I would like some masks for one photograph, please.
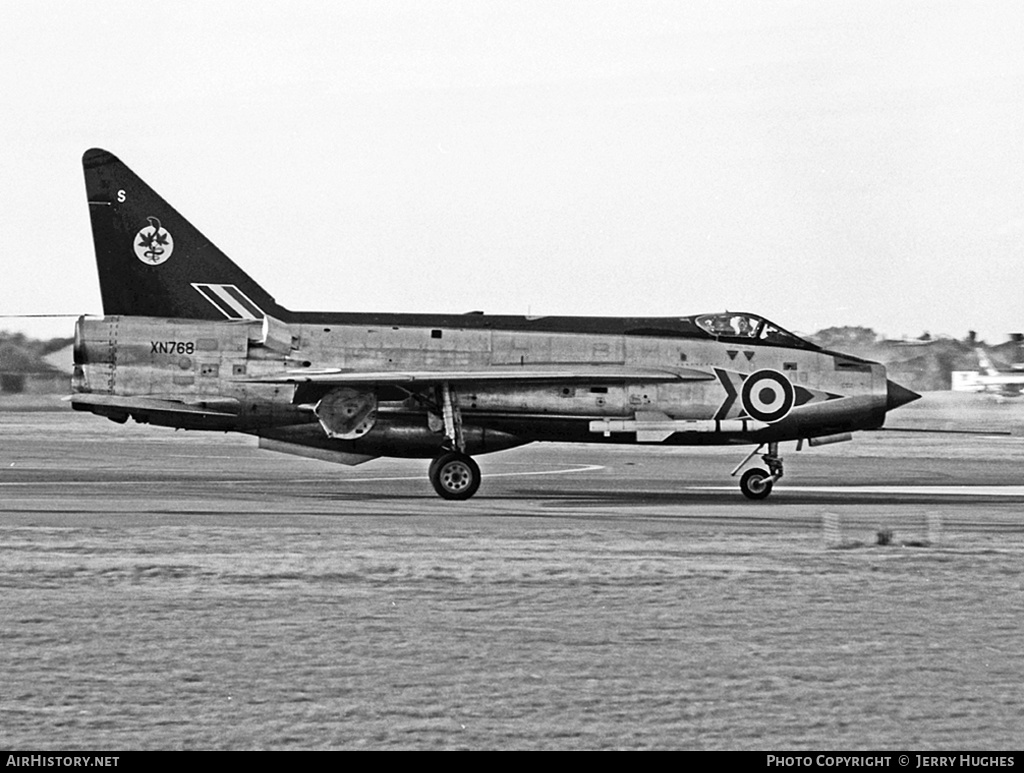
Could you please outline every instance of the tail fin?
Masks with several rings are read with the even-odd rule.
[[[998,375],[998,371],[995,367],[985,351],[978,346],[975,351],[979,362],[979,366],[984,373],[990,376]]]
[[[126,315],[215,320],[234,319],[261,319],[268,315],[287,321],[291,314],[276,303],[272,297],[116,157],[102,149],[90,149],[82,156],[104,313],[108,315]]]

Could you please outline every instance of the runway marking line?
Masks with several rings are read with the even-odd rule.
[[[605,465],[582,465],[577,467],[564,469],[518,472],[494,473],[488,473],[482,476],[487,479],[499,477],[514,477],[556,475],[590,472],[605,469]],[[409,480],[424,480],[423,474],[418,476],[384,477],[338,478],[343,482],[373,482]]]
[[[923,486],[907,485],[905,486],[795,486],[775,487],[775,492],[814,493],[885,494],[914,495],[973,496],[1024,496],[1024,486],[962,485],[936,486]],[[691,486],[689,489],[733,491],[734,486]]]
[[[605,469],[605,465],[579,465],[571,468],[548,470],[539,470],[519,472],[489,473],[483,476],[484,478],[559,475],[590,472]],[[141,480],[89,481],[68,481],[58,482],[62,486],[106,486],[129,485],[159,485],[167,481]],[[382,482],[391,481],[420,481],[426,479],[424,474],[412,476],[353,477],[338,477],[331,480],[332,483]],[[14,487],[54,485],[56,481],[20,481],[16,482],[0,482],[0,486]],[[244,478],[242,479],[195,479],[195,483],[223,484],[228,483],[250,483],[254,479]],[[289,479],[287,483],[322,483],[324,478]]]

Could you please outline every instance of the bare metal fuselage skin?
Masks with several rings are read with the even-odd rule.
[[[659,443],[675,445],[755,444],[826,436],[882,426],[890,398],[884,366],[810,347],[794,348],[751,340],[704,339],[648,329],[637,333],[544,331],[543,321],[475,315],[421,319],[414,315],[324,316],[318,321],[283,323],[276,320],[204,321],[127,316],[79,319],[76,329],[75,407],[107,416],[181,428],[247,432],[274,441],[338,454],[336,461],[346,461],[343,455],[427,457],[436,456],[445,436],[431,383],[360,383],[350,391],[371,396],[376,404],[371,427],[357,438],[331,437],[315,408],[345,374],[550,369],[593,374],[593,378],[542,379],[534,382],[482,380],[457,383],[451,390],[464,424],[467,453],[478,454],[536,441]],[[796,389],[792,407],[777,421],[760,421],[744,410],[743,384],[753,373],[779,373]],[[615,378],[619,369],[626,373],[652,372],[651,380]],[[326,368],[334,374],[329,384],[315,381]]]

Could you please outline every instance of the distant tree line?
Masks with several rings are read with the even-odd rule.
[[[27,380],[33,376],[51,376],[57,371],[42,358],[71,344],[73,338],[55,338],[47,340],[32,339],[20,332],[12,333],[0,330],[0,391],[8,393],[21,393],[25,391]]]

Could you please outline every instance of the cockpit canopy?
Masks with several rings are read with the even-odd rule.
[[[700,329],[717,338],[745,339],[788,347],[815,349],[819,347],[789,332],[760,316],[743,312],[725,312],[716,314],[708,314],[695,317],[694,322]]]

